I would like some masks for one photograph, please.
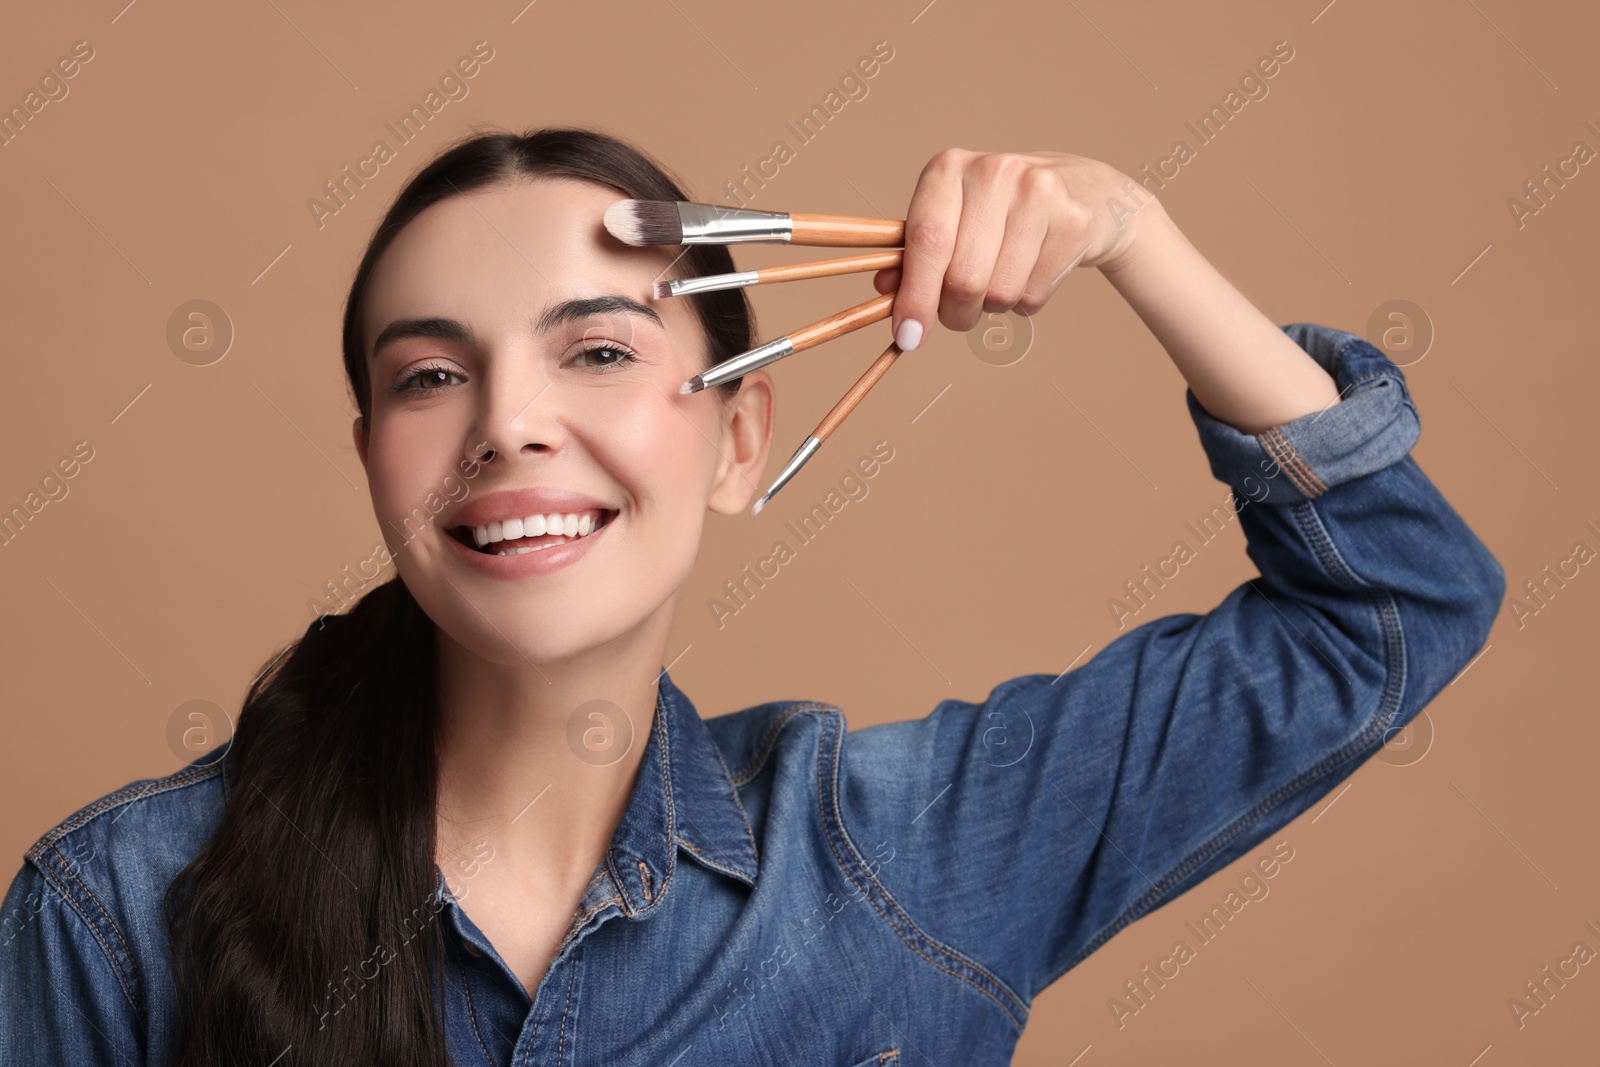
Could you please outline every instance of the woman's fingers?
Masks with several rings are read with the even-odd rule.
[[[1088,250],[1091,236],[1088,213],[1078,204],[1070,202],[1064,206],[1058,206],[1055,219],[1043,241],[1039,254],[1016,307],[1024,315],[1035,315],[1045,304],[1070,271],[1079,264]]]
[[[908,209],[900,283],[891,316],[894,339],[903,352],[913,350],[923,341],[938,309],[962,213],[962,175],[966,153],[952,148],[937,154],[923,169]]]
[[[879,293],[897,292],[891,318],[895,339],[903,351],[918,347],[935,319],[956,332],[974,328],[983,312],[1037,313],[1074,266],[1110,263],[1131,240],[1120,214],[1098,208],[1100,204],[1119,205],[1122,188],[1135,183],[1101,162],[1062,153],[978,153],[951,148],[934,156],[922,171],[907,212],[903,265],[874,274],[874,285]]]
[[[1024,192],[1013,203],[1006,221],[1005,234],[982,307],[984,312],[1007,312],[1020,306],[1040,259],[1043,246],[1050,231],[1049,205]],[[1022,308],[1023,314],[1031,314],[1032,310]],[[1024,177],[1024,187],[1030,180]]]
[[[939,301],[939,319],[948,328],[957,332],[971,329],[979,320],[981,308],[987,296],[1005,234],[1015,171],[1006,156],[980,156],[968,166],[964,174],[961,213],[950,263],[946,271]]]

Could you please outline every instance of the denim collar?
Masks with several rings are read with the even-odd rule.
[[[688,697],[674,684],[665,668],[660,672],[656,706],[631,798],[596,875],[608,868],[629,917],[647,915],[664,896],[671,881],[679,845],[701,865],[754,886],[758,867],[758,855],[751,828],[731,775],[710,732]],[[222,768],[224,796],[231,794],[231,741]],[[439,893],[448,894],[442,872],[436,873]],[[584,899],[606,892],[593,882]]]
[[[656,710],[629,805],[617,827],[606,860],[622,894],[628,914],[645,914],[662,899],[671,880],[678,844],[701,865],[754,886],[758,857],[751,829],[727,767],[709,731],[688,697],[677,688],[664,669],[659,680]]]

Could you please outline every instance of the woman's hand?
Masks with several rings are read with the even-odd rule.
[[[1245,297],[1190,243],[1156,198],[1134,180],[1104,163],[1067,153],[978,153],[951,148],[935,156],[923,170],[907,213],[903,267],[878,273],[874,281],[879,292],[898,291],[892,311],[893,336],[902,350],[911,351],[923,341],[934,318],[953,330],[971,330],[984,312],[1037,313],[1073,266],[1097,267],[1157,337],[1206,411],[1248,433],[1256,433],[1338,402],[1334,379]]]
[[[906,216],[905,254],[902,268],[880,271],[873,282],[880,293],[898,290],[892,313],[893,335],[903,351],[919,346],[935,316],[951,330],[964,331],[976,326],[983,312],[1037,313],[1074,265],[1115,270],[1127,260],[1145,210],[1160,211],[1158,200],[1135,181],[1103,162],[1065,153],[983,153],[950,148],[933,157],[921,173]]]

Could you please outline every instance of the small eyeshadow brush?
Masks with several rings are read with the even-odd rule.
[[[654,295],[657,299],[763,284],[802,280],[899,267],[902,263],[903,249],[895,249],[858,256],[840,258],[747,271],[713,275],[655,283]]]
[[[751,515],[758,514],[772,497],[785,485],[816,452],[827,438],[854,409],[889,368],[902,351],[897,344],[891,343],[855,384],[835,405],[797,450],[772,485],[753,505]]]

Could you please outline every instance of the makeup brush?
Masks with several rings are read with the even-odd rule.
[[[780,242],[798,245],[840,247],[899,247],[904,241],[904,221],[852,216],[768,212],[678,201],[653,201],[624,199],[611,204],[604,213],[604,225],[617,239],[631,245],[725,244],[743,242]]]
[[[755,285],[818,278],[901,266],[903,250],[895,249],[865,255],[774,267],[757,270],[713,275],[654,283],[654,296],[659,299]]]
[[[680,387],[680,393],[691,394],[739,377],[777,360],[822,343],[890,316],[895,293],[890,292],[795,331],[788,335],[743,353],[685,381]]]
[[[770,499],[790,480],[819,448],[822,442],[837,428],[884,374],[902,352],[899,346],[892,342],[854,385],[836,404],[805,440],[768,490],[757,500],[752,509],[752,515],[759,513]]]

